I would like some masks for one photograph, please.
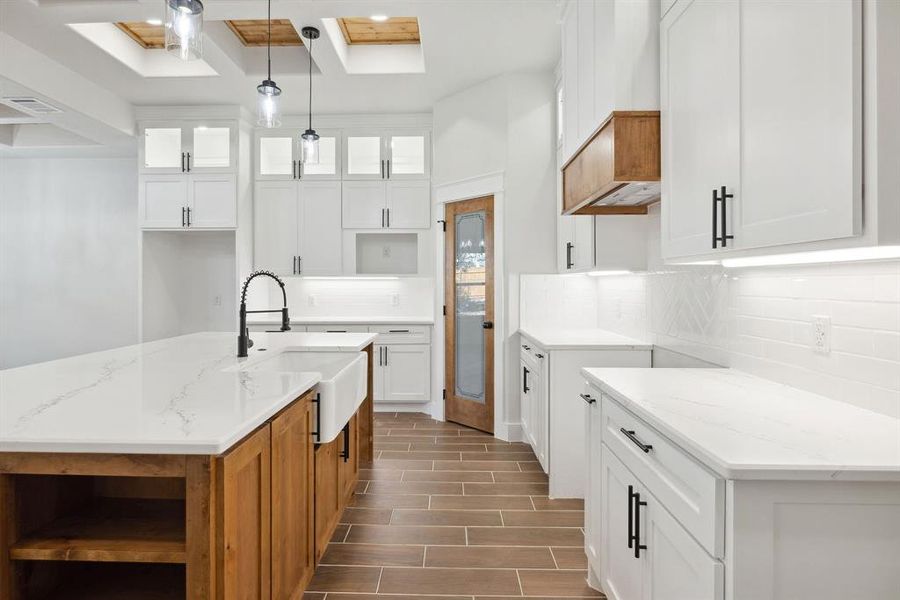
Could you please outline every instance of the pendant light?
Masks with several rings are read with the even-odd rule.
[[[311,165],[319,163],[319,139],[320,137],[312,127],[312,41],[320,37],[320,32],[317,28],[308,26],[302,28],[301,32],[302,36],[308,40],[309,72],[309,125],[307,130],[301,135],[302,145],[302,156],[303,164],[309,164]]]
[[[165,41],[166,50],[184,60],[201,59],[202,53],[203,4],[201,0],[166,0]]]
[[[269,128],[280,127],[280,118],[279,99],[281,94],[281,90],[272,79],[271,72],[271,0],[268,0],[268,31],[267,52],[268,74],[267,78],[257,87],[258,95],[258,125]]]

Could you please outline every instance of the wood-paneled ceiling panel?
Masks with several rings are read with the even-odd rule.
[[[117,27],[145,49],[162,49],[165,45],[165,31],[163,25],[154,25],[141,21],[136,22],[120,22],[116,23]]]
[[[362,17],[346,17],[337,19],[339,24],[348,45],[365,45],[420,44],[420,35],[417,17],[393,17],[383,21],[375,21],[370,18]]]
[[[240,40],[244,46],[251,47],[267,46],[268,30],[267,19],[259,20],[225,20],[228,26]],[[271,30],[271,46],[302,46],[303,42],[300,36],[289,19],[273,19]]]

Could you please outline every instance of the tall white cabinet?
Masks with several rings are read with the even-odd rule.
[[[660,27],[662,138],[662,252],[667,259],[849,237],[862,233],[862,3],[856,0],[756,2],[747,0],[679,0],[665,13]]]

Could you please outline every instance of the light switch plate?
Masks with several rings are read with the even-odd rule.
[[[818,353],[825,354],[830,354],[831,336],[831,317],[824,315],[812,315],[812,336],[811,345],[813,350]]]

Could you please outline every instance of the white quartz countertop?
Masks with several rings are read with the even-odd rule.
[[[374,317],[291,317],[290,323],[298,325],[318,324],[379,325],[407,324],[412,325],[434,325],[434,317],[417,316],[409,317],[381,316]],[[248,317],[248,324],[257,325],[281,324],[280,317],[276,318],[257,317],[253,318]]]
[[[377,337],[369,333],[287,333],[250,333],[254,343],[247,358],[236,358],[237,335],[233,333],[198,333],[0,371],[0,452],[71,452],[159,454],[220,454],[322,380],[318,372],[286,373],[241,371],[234,367],[281,350],[359,352]]]
[[[604,330],[595,328],[573,329],[528,327],[519,329],[519,334],[528,338],[546,350],[652,350],[652,344]]]
[[[728,479],[786,480],[790,479],[900,481],[900,420],[731,369],[708,369],[584,368],[581,373],[599,388],[722,477]]]

